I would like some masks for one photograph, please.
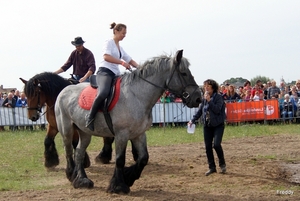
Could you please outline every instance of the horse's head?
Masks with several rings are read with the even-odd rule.
[[[67,86],[71,84],[71,82],[56,74],[51,72],[42,72],[44,73],[37,74],[33,77],[27,81],[21,78],[19,79],[25,84],[24,89],[24,93],[26,94],[28,107],[28,118],[33,121],[37,121],[39,119],[42,108],[46,102],[47,106],[47,115],[53,111],[54,115],[54,106],[57,97],[61,90]]]
[[[33,80],[27,81],[21,78],[19,79],[25,84],[24,89],[24,93],[25,93],[27,98],[28,112],[28,118],[33,121],[37,121],[39,119],[42,107],[46,100],[45,99],[44,93],[41,90],[41,85],[39,81],[40,80],[35,79]]]
[[[202,100],[201,91],[195,80],[188,67],[190,65],[189,64],[188,60],[182,57],[183,53],[183,50],[178,50],[180,51],[177,51],[176,55],[173,60],[173,65],[171,75],[169,78],[166,83],[168,90],[176,96],[182,99],[183,103],[187,105],[189,107],[198,107]]]

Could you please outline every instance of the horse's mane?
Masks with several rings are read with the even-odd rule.
[[[133,81],[134,80],[141,78],[146,78],[152,75],[157,73],[162,72],[167,68],[171,71],[175,66],[173,65],[174,61],[174,57],[169,56],[165,55],[161,55],[161,56],[154,57],[146,61],[142,64],[139,67],[139,68],[131,73],[126,73],[122,75],[122,82],[129,83]],[[181,62],[179,66],[179,70],[182,71],[187,70],[185,69],[189,68],[190,63],[189,62],[186,58],[182,57]]]
[[[35,82],[37,80],[39,84],[40,82],[41,87],[40,87],[42,91],[50,97],[56,98],[63,88],[64,88],[69,85],[70,85],[70,82],[66,79],[58,75],[51,72],[42,72],[44,73],[36,74],[35,76],[28,80],[24,87],[24,91],[27,97],[27,98],[31,98],[34,96],[35,90],[37,86]]]

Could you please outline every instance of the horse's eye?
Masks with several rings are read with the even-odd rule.
[[[187,74],[185,73],[181,73],[182,76],[187,76]]]

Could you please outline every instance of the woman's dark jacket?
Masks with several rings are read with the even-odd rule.
[[[222,95],[218,94],[219,93],[214,93],[214,95],[212,96],[210,101],[208,103],[204,98],[197,113],[193,116],[192,123],[193,123],[202,116],[203,112],[203,109],[206,104],[209,104],[208,111],[209,111],[210,119],[210,126],[214,127],[224,123],[225,121],[226,116],[225,111],[225,104]],[[201,120],[205,125],[207,123],[202,117]]]

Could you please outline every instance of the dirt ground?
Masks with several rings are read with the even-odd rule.
[[[207,165],[204,145],[197,143],[164,147],[149,147],[149,153],[150,157],[148,165],[145,168],[140,179],[136,181],[131,188],[131,192],[127,195],[108,194],[105,191],[113,172],[114,164],[114,157],[111,164],[104,165],[93,162],[91,167],[87,169],[87,174],[94,182],[94,189],[74,189],[65,177],[57,179],[53,183],[53,188],[46,190],[34,190],[14,192],[15,191],[0,192],[0,200],[112,200],[117,201],[126,200],[132,200],[136,201],[145,200],[171,200],[175,201],[200,200],[230,201],[239,200],[300,200],[300,188],[299,184],[300,164],[300,135],[281,134],[277,135],[260,137],[249,137],[227,140],[222,143],[225,155],[227,166],[227,174],[222,174],[218,173],[207,176],[203,175],[207,170]],[[54,170],[64,172],[65,161],[61,161],[61,164]],[[128,164],[132,163],[132,157],[129,150],[126,159]],[[89,153],[92,158],[95,158],[97,153]],[[49,175],[49,181],[52,181]]]

